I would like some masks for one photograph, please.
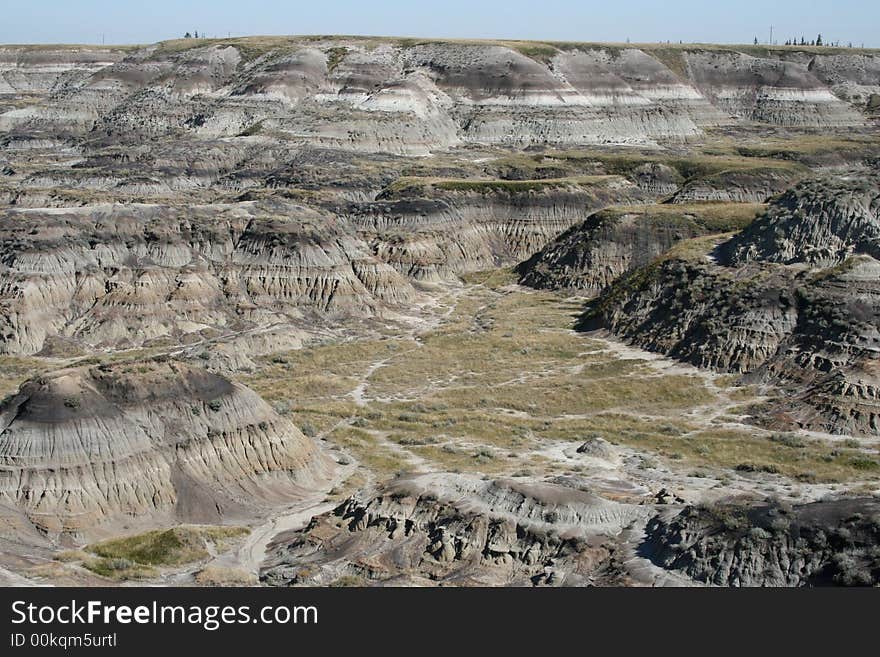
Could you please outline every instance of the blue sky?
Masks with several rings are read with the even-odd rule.
[[[261,34],[359,34],[428,37],[503,38],[593,41],[664,41],[750,43],[754,37],[767,41],[771,23],[774,27],[774,39],[783,42],[792,36],[812,38],[821,32],[826,40],[852,41],[855,45],[880,46],[880,2],[869,0],[812,1],[808,0],[659,1],[639,0],[488,0],[383,1],[357,0],[293,1],[271,0],[140,0],[2,0],[0,7],[0,43],[101,43],[147,43],[180,36],[193,29],[210,36]]]

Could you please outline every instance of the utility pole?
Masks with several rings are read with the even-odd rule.
[[[768,45],[773,45],[773,27],[771,24],[770,29],[770,39]]]

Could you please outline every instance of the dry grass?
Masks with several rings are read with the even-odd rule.
[[[401,472],[412,469],[410,463],[404,456],[388,447],[381,445],[377,438],[366,431],[356,428],[346,426],[335,430],[328,435],[326,439],[343,448],[357,458],[360,464],[382,478],[387,478]]]
[[[748,472],[774,473],[804,482],[841,482],[875,477],[880,471],[880,462],[865,456],[861,450],[839,448],[822,441],[806,439],[790,434],[768,434],[764,432],[724,429],[698,431],[684,436],[664,436],[651,432],[642,432],[637,438],[632,434],[611,435],[608,439],[641,449],[646,449],[687,464]]]
[[[24,381],[52,368],[53,363],[51,361],[34,358],[0,355],[0,400],[15,393]]]
[[[682,241],[674,245],[661,256],[659,260],[672,260],[676,259],[691,260],[703,259],[714,250],[717,245],[733,237],[737,233],[733,232],[723,233],[704,236]]]
[[[689,219],[702,226],[709,232],[715,233],[741,230],[766,211],[767,205],[759,203],[696,202],[685,204],[660,204],[629,206],[615,206],[602,212],[612,215],[639,215],[648,219],[654,218],[666,221],[680,217]]]
[[[544,162],[556,160],[572,163],[600,163],[608,174],[628,175],[635,169],[644,164],[660,164],[668,166],[678,172],[684,180],[692,180],[729,171],[746,171],[758,169],[772,169],[795,172],[803,170],[799,163],[779,160],[769,157],[747,157],[734,151],[709,154],[693,153],[682,155],[670,153],[611,152],[587,149],[583,150],[551,152],[541,156]]]
[[[556,178],[541,178],[528,180],[484,179],[467,179],[428,177],[400,177],[385,189],[385,195],[409,197],[414,196],[430,196],[438,192],[462,192],[515,194],[564,188],[587,187],[607,183],[617,177],[606,175],[581,175]]]
[[[806,134],[791,138],[770,137],[751,142],[747,145],[737,145],[735,149],[738,154],[751,158],[770,158],[786,160],[794,160],[802,156],[813,156],[821,154],[876,154],[878,149],[876,137],[872,135],[858,136],[859,135],[844,136],[836,135]]]
[[[454,307],[438,328],[421,332],[417,341],[407,337],[328,344],[285,354],[283,364],[266,358],[266,369],[244,380],[273,401],[287,403],[289,415],[300,427],[307,423],[334,444],[350,452],[377,479],[412,470],[454,470],[488,475],[557,474],[577,466],[548,459],[542,451],[561,443],[572,444],[595,435],[688,469],[775,471],[793,479],[823,481],[863,480],[876,476],[869,461],[859,461],[860,450],[850,447],[839,453],[820,441],[796,447],[797,441],[774,441],[767,431],[725,428],[716,422],[741,422],[741,415],[759,392],[753,387],[737,387],[735,377],[709,378],[684,371],[665,372],[646,360],[609,353],[605,342],[570,330],[583,307],[579,301],[511,285],[514,275],[507,269],[468,275],[468,289],[454,299]],[[704,257],[718,236],[681,243],[676,252]],[[369,370],[362,407],[350,396]],[[715,423],[700,417],[699,409],[723,409]],[[750,205],[731,212],[753,213],[760,207]],[[723,214],[728,208],[708,208]]]
[[[223,568],[215,566],[207,566],[194,575],[195,582],[201,586],[216,587],[251,586],[257,585],[258,581],[254,574],[238,568]]]
[[[491,449],[447,444],[442,446],[430,445],[412,447],[414,452],[431,463],[435,469],[444,471],[486,474],[490,475],[506,473],[510,470],[510,462]]]

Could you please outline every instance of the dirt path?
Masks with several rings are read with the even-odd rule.
[[[236,569],[258,576],[261,565],[267,556],[267,547],[276,536],[283,532],[301,529],[315,516],[331,511],[339,501],[327,500],[327,493],[346,480],[358,469],[358,464],[354,459],[350,459],[349,463],[339,468],[336,475],[325,491],[318,492],[287,507],[274,513],[260,524],[254,527],[251,532],[241,544],[232,550],[219,555],[210,561],[207,565],[226,569]],[[185,578],[193,572],[180,574]],[[195,571],[205,566],[200,565]]]
[[[353,425],[372,436],[376,448],[392,452],[414,469],[428,473],[443,467],[394,440],[390,431],[357,424],[360,410],[390,400],[371,393],[372,377],[382,368],[404,364],[412,353],[424,348],[426,336],[448,325],[456,331],[481,333],[491,328],[493,311],[507,291],[490,290],[481,285],[444,287],[426,307],[427,316],[390,336],[407,345],[391,354],[383,353],[361,370],[347,395],[358,409],[318,434],[315,439],[343,465],[326,492],[318,492],[274,513],[257,524],[239,546],[210,560],[209,566],[239,570],[256,577],[267,558],[269,547],[279,534],[304,528],[314,516],[331,511],[339,502],[327,499],[327,492],[357,472],[363,478],[356,483],[360,489],[375,487],[378,475],[332,444],[332,433]],[[719,489],[718,472],[692,476],[694,468],[658,460],[653,452],[622,445],[612,446],[610,456],[591,458],[576,453],[581,441],[576,438],[570,442],[551,442],[518,452],[521,461],[537,463],[537,472],[527,473],[542,480],[554,472],[573,471],[596,492],[650,499],[654,493],[664,487],[689,500],[708,499],[730,493],[753,496],[771,492],[784,492],[785,483],[727,472],[727,482]],[[709,402],[699,401],[681,414],[699,430],[711,428],[740,428],[759,433],[764,430],[739,422],[742,399],[735,395],[720,375],[632,347],[607,336],[582,334],[566,328],[544,330],[561,331],[583,341],[586,351],[578,356],[606,354],[612,360],[638,360],[646,366],[621,376],[654,377],[673,375],[699,378],[711,393]],[[579,356],[575,361],[553,364],[536,362],[520,371],[517,377],[494,385],[499,387],[529,384],[559,375],[578,375],[584,365]],[[632,551],[626,555],[625,566],[632,578],[646,585],[681,585],[688,582],[659,568]],[[614,413],[645,421],[647,414],[624,405],[613,408],[599,408],[591,414],[545,415],[494,407],[489,410],[508,416],[551,422],[589,418],[596,414]],[[458,438],[430,444],[474,451],[491,451],[495,460],[511,456],[507,448]],[[448,385],[457,386],[458,373],[446,382],[427,376],[424,387],[411,390],[414,400]],[[810,499],[829,493],[829,486],[798,484],[796,493]],[[190,583],[197,567],[176,577],[176,583]],[[640,543],[638,528],[622,542],[631,546]],[[668,416],[662,413],[649,417],[660,423]],[[476,369],[491,367],[491,362],[473,364]],[[461,312],[462,303],[469,303],[467,313]]]
[[[277,535],[283,532],[300,529],[309,523],[312,517],[332,510],[338,503],[333,501],[326,501],[326,495],[317,495],[288,508],[280,514],[273,517],[255,528],[240,547],[233,552],[219,557],[213,561],[211,565],[237,568],[258,575],[260,567],[267,555],[267,547]]]
[[[460,285],[449,285],[444,288],[446,292],[432,302],[423,304],[422,308],[434,310],[434,314],[421,322],[412,324],[402,333],[394,335],[394,340],[409,340],[413,342],[413,347],[372,362],[364,372],[358,385],[348,394],[359,407],[366,407],[370,401],[384,401],[369,397],[366,393],[370,383],[370,379],[375,372],[397,359],[404,357],[423,346],[421,336],[429,332],[437,330],[444,324],[448,322],[461,301],[474,288]]]

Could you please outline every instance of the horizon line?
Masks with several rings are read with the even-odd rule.
[[[78,42],[0,42],[0,47],[79,47],[84,46],[102,48],[135,48],[183,41],[204,42],[226,42],[251,39],[328,39],[392,40],[428,42],[491,43],[530,43],[546,45],[555,47],[569,45],[612,46],[616,47],[625,46],[724,46],[775,49],[796,48],[809,48],[831,50],[878,50],[880,47],[868,46],[861,44],[833,45],[829,44],[817,45],[795,43],[791,44],[769,43],[706,41],[613,41],[591,40],[529,39],[506,37],[423,37],[400,35],[337,34],[311,33],[309,34],[260,34],[188,37],[184,36],[148,42],[114,43]]]

